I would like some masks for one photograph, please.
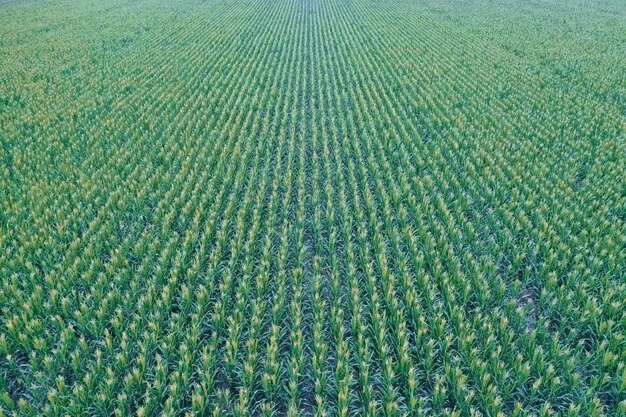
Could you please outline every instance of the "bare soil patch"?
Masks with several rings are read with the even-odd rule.
[[[533,290],[529,288],[529,289],[524,290],[520,298],[520,304],[524,307],[530,305],[529,311],[527,312],[526,323],[526,332],[529,333],[534,329],[537,319],[537,308],[535,304],[537,297]]]

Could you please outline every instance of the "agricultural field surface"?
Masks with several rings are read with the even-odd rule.
[[[249,417],[429,417],[626,417],[626,2],[615,0],[0,0],[0,417]]]

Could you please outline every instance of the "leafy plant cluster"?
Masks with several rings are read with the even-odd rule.
[[[0,416],[449,416],[617,416],[626,414],[626,130],[623,76],[626,70],[616,32],[624,33],[626,23],[613,19],[618,3],[545,2],[531,3],[366,1],[129,1],[15,2],[0,7]]]

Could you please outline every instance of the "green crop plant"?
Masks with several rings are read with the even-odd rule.
[[[626,416],[626,14],[622,1],[392,0],[138,0],[0,0],[0,416],[125,416],[461,417]]]

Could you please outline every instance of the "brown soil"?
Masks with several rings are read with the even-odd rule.
[[[520,304],[524,307],[530,305],[529,311],[527,312],[526,323],[526,331],[527,333],[531,332],[534,328],[537,320],[537,310],[535,305],[536,297],[532,289],[525,289],[520,298]]]

